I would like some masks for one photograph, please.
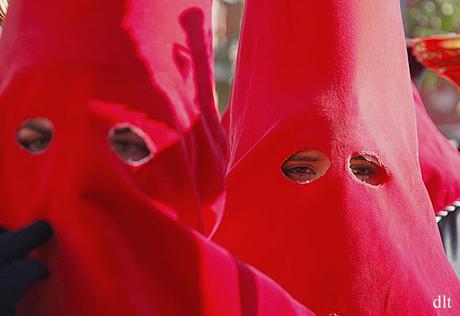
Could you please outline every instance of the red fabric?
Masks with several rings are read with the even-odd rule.
[[[200,233],[209,234],[220,218],[225,196],[224,183],[226,144],[213,101],[210,32],[210,0],[179,1],[113,0],[38,1],[15,0],[10,7],[0,46],[0,199],[2,203],[0,224],[12,228],[21,227],[38,218],[49,220],[57,237],[35,254],[49,269],[52,276],[32,289],[17,310],[19,315],[312,315],[309,311],[294,301],[277,285],[251,268],[237,261],[227,252],[211,243]],[[124,164],[109,147],[108,132],[117,123],[129,123],[143,130],[155,145],[154,159],[143,165],[135,167]],[[45,117],[53,121],[55,133],[47,151],[39,155],[32,155],[19,147],[15,139],[16,131],[27,118]]]
[[[425,109],[423,102],[415,85],[413,85],[413,93],[416,109],[417,132],[419,141],[419,158],[424,182],[428,190],[433,206],[435,213],[442,211],[448,206],[460,198],[460,154],[439,131],[429,116]]]
[[[454,303],[460,301],[460,289],[458,280],[444,253],[429,198],[423,183],[418,158],[414,108],[400,105],[413,103],[399,1],[297,1],[253,0],[247,2],[235,82],[230,111],[230,163],[228,173],[228,206],[215,239],[246,261],[272,277],[301,302],[320,315],[326,315],[333,312],[344,315],[459,315],[459,304],[450,309],[435,310],[432,302],[441,294],[451,298]],[[309,184],[301,185],[286,178],[279,169],[286,158],[303,149],[318,149],[329,157],[332,166],[324,176]],[[388,182],[380,186],[371,186],[354,178],[346,166],[351,155],[364,152],[375,154],[390,173]]]
[[[210,2],[204,0],[185,3],[181,2],[109,0],[92,1],[88,0],[69,3],[52,2],[45,8],[27,1],[18,1],[10,8],[1,43],[3,50],[1,54],[3,99],[8,102],[22,92],[22,103],[3,110],[4,130],[11,136],[25,119],[44,115],[52,120],[57,130],[68,129],[57,134],[47,154],[33,158],[38,163],[43,163],[66,142],[66,152],[78,151],[78,156],[85,154],[89,157],[118,163],[117,158],[106,145],[104,152],[97,154],[89,146],[98,139],[84,140],[77,136],[85,132],[78,124],[85,124],[81,116],[90,115],[97,121],[89,124],[91,128],[97,128],[102,135],[97,144],[106,144],[106,131],[115,124],[126,122],[139,126],[151,137],[157,148],[156,159],[139,170],[128,167],[122,167],[132,177],[132,183],[144,194],[159,204],[168,206],[181,221],[208,234],[221,214],[212,208],[222,202],[224,165],[225,161],[222,154],[226,149],[224,133],[217,118],[212,93],[212,83],[210,29]],[[10,177],[36,185],[26,168],[9,169],[3,178],[13,187]],[[4,158],[4,166],[14,160],[16,165],[23,159],[31,160],[30,155],[19,150]],[[83,166],[73,166],[73,161],[67,161],[72,167],[67,174],[74,168],[79,177],[85,177],[80,170]],[[178,183],[183,187],[192,189],[182,191],[183,199],[176,198]],[[31,188],[21,183],[25,195],[29,197]],[[81,152],[77,142],[84,143],[89,149]],[[4,139],[15,148],[14,136]],[[86,114],[82,109],[81,103],[88,103]],[[55,182],[63,181],[59,173]],[[62,110],[63,102],[70,103]],[[43,174],[36,174],[37,178],[44,178]],[[44,168],[34,167],[40,173]],[[69,125],[70,117],[74,123]]]

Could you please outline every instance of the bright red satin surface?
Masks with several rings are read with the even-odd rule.
[[[224,182],[226,142],[213,102],[210,31],[210,1],[170,1],[118,0],[38,1],[16,0],[11,4],[0,45],[0,198],[1,202],[0,225],[15,229],[38,219],[49,220],[55,232],[55,238],[35,254],[49,269],[51,278],[36,285],[18,307],[18,315],[310,315],[309,311],[295,301],[274,282],[237,260],[231,254],[205,239],[220,219],[225,196]],[[126,122],[141,129],[154,143],[153,159],[142,166],[128,166],[111,150],[108,138],[111,127]],[[54,124],[54,136],[47,150],[39,155],[33,155],[18,146],[15,133],[24,121],[35,117],[46,117]]]
[[[253,0],[247,2],[234,89],[229,114],[230,163],[228,171],[228,203],[223,220],[215,239],[244,260],[271,276],[301,302],[320,315],[335,313],[343,315],[459,315],[460,285],[444,253],[429,198],[423,183],[419,164],[414,109],[403,105],[413,103],[399,1],[297,1]],[[301,185],[286,178],[280,170],[281,165],[289,156],[303,149],[320,150],[331,160],[331,167],[323,177],[309,184]],[[389,171],[389,180],[381,186],[373,186],[357,180],[347,168],[351,155],[364,152],[374,154]],[[439,295],[445,295],[455,302],[452,309],[434,309],[433,302]]]

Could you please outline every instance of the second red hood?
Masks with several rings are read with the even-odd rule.
[[[419,164],[414,109],[404,105],[413,103],[399,3],[395,0],[376,3],[372,1],[318,1],[314,2],[249,0],[246,5],[236,77],[230,111],[230,163],[228,173],[228,205],[216,239],[240,257],[274,278],[295,297],[322,316],[332,313],[347,315],[407,315],[458,314],[458,307],[442,310],[434,309],[433,302],[441,293],[455,302],[460,300],[460,285],[444,253],[429,198],[423,183]],[[331,166],[321,178],[308,184],[299,184],[284,176],[281,167],[288,157],[302,150],[319,150],[330,160]],[[372,156],[386,175],[378,186],[359,181],[349,168],[350,157]]]

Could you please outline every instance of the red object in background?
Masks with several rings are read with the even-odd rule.
[[[417,131],[419,143],[419,158],[424,182],[427,188],[436,214],[460,198],[460,175],[458,172],[460,169],[460,154],[439,131],[427,113],[422,100],[415,85],[413,85],[413,92],[416,109],[416,113]]]
[[[0,176],[1,224],[15,229],[38,219],[49,220],[55,232],[56,239],[34,255],[49,268],[50,278],[34,287],[18,308],[18,315],[309,315],[309,311],[290,298],[280,287],[256,271],[239,262],[227,252],[211,243],[200,233],[209,234],[219,219],[225,198],[224,181],[226,142],[213,102],[210,44],[210,1],[85,0],[36,2],[16,0],[10,7],[0,45]],[[116,124],[129,125],[142,130],[154,158],[140,166],[125,164],[110,147],[109,132]],[[20,147],[16,139],[16,133],[25,120],[38,117],[50,119],[55,128],[48,149],[40,154],[33,154]]]
[[[439,35],[423,37],[414,39],[411,41],[412,51],[420,63],[434,71],[440,76],[450,80],[459,87],[460,85],[460,35],[452,34],[448,34],[444,35]]]
[[[414,108],[400,105],[413,103],[399,2],[395,0],[375,2],[367,1],[295,1],[253,0],[247,2],[234,89],[230,107],[230,163],[228,173],[228,206],[215,239],[234,253],[272,277],[301,302],[320,315],[335,313],[342,315],[459,315],[458,303],[450,309],[436,310],[432,303],[442,292],[454,302],[460,301],[460,284],[444,253],[429,197],[423,184],[418,158]],[[326,174],[312,183],[301,185],[285,177],[280,169],[283,162],[294,153],[304,150],[320,150],[330,159],[331,165]],[[355,178],[348,167],[350,156],[362,153],[372,153],[389,172],[387,182],[379,186],[370,185]]]

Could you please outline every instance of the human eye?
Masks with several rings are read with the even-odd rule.
[[[34,138],[30,139],[23,142],[24,147],[28,149],[32,152],[41,152],[45,150],[51,139],[50,135],[42,134],[41,134]]]
[[[16,134],[17,141],[22,148],[29,152],[34,154],[38,154],[42,153],[46,150],[50,143],[52,139],[53,135],[53,126],[51,122],[47,119],[43,118],[35,118],[27,121],[19,128]]]
[[[295,166],[285,167],[282,170],[285,175],[292,180],[299,183],[307,183],[314,179],[317,173],[316,172],[312,167],[305,165],[299,165]]]
[[[141,144],[127,140],[115,140],[111,143],[116,152],[118,153],[127,160],[132,161],[138,161],[149,155],[149,150],[145,144]]]
[[[143,163],[152,158],[152,154],[150,149],[146,141],[146,135],[140,133],[140,131],[135,130],[129,127],[119,127],[113,129],[109,135],[109,140],[112,148],[119,157],[124,161],[129,164],[137,165]]]
[[[311,182],[319,178],[324,175],[330,166],[330,162],[326,156],[320,152],[315,150],[304,150],[297,153],[289,157],[282,165],[281,170],[284,175],[291,180],[300,184],[306,184]]]
[[[353,174],[361,180],[363,181],[365,180],[369,180],[372,176],[376,175],[377,172],[375,167],[369,164],[360,164],[356,165],[353,165],[349,168],[351,168]]]
[[[380,164],[376,158],[366,155],[356,155],[350,159],[349,168],[353,175],[358,179],[363,182],[373,185],[380,185],[387,181],[388,177],[388,174],[385,168],[382,166]]]

